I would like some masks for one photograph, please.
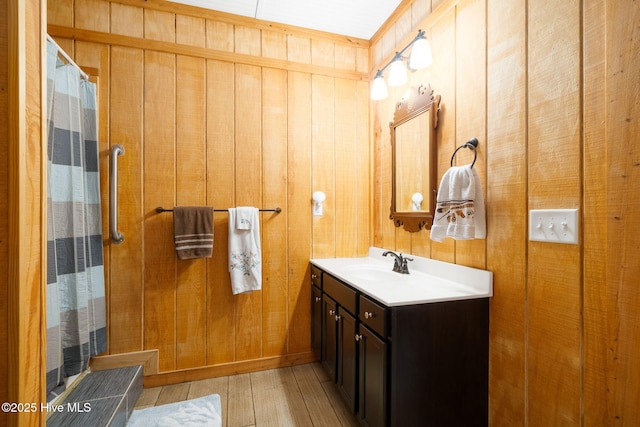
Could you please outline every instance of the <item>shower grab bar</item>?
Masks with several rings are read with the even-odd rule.
[[[111,241],[117,244],[124,242],[124,235],[118,231],[118,201],[117,197],[118,181],[118,163],[117,158],[124,154],[124,148],[120,145],[116,144],[111,147],[111,156],[110,187],[110,227]]]

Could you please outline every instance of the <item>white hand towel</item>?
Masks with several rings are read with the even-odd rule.
[[[254,221],[254,217],[257,218],[257,215],[254,215],[256,208],[250,207],[237,207],[235,214],[235,225],[236,229],[241,230],[251,230],[252,226],[252,222]]]
[[[477,171],[469,165],[452,167],[443,175],[438,192],[434,220],[430,234],[431,240],[439,242],[448,237],[458,240],[467,240],[486,237],[486,215],[480,179]]]
[[[254,207],[229,208],[229,240],[228,245],[229,269],[233,295],[237,294],[261,289],[262,279],[262,270],[259,221],[259,210]],[[248,222],[238,221],[239,216],[246,219]],[[243,227],[247,227],[247,223],[250,225],[248,229]],[[237,227],[239,223],[241,227]]]

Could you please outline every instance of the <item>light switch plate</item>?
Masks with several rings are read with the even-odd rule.
[[[544,210],[530,210],[529,223],[529,240],[535,241],[570,244],[579,244],[578,223],[578,209],[546,209]]]

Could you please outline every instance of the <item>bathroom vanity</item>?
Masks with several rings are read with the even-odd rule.
[[[383,249],[370,248],[369,257],[318,259],[311,259],[312,311],[312,348],[352,410],[364,426],[486,426],[488,422],[488,363],[489,299],[492,294],[492,276],[490,272],[417,257],[409,265],[410,275],[393,272],[393,257],[382,257]]]

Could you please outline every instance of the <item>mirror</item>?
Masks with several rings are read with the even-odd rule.
[[[431,229],[437,196],[436,158],[436,133],[440,96],[434,96],[429,85],[421,85],[417,88],[412,88],[406,97],[397,103],[393,122],[390,123],[392,151],[392,190],[390,218],[397,227],[403,226],[408,232],[417,232],[424,228]]]

